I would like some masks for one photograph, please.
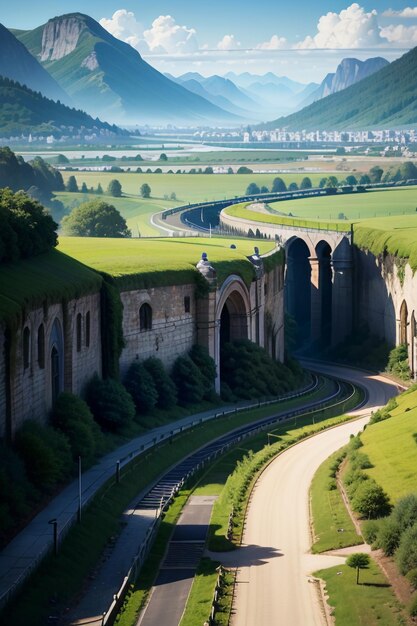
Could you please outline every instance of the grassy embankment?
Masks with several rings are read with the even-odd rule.
[[[225,418],[220,417],[174,437],[175,445],[161,444],[157,449],[137,458],[122,473],[122,480],[118,485],[112,480],[100,490],[92,502],[83,512],[82,523],[73,527],[63,542],[57,557],[49,556],[41,564],[35,573],[23,587],[22,591],[0,616],[0,623],[11,623],[15,626],[43,626],[52,610],[50,600],[54,600],[54,611],[61,613],[71,601],[80,591],[84,582],[98,561],[111,537],[117,536],[123,525],[123,512],[135,496],[163,472],[184,457],[211,440],[237,427],[257,420],[300,403],[298,399],[251,411],[231,415]],[[165,518],[160,527],[163,535],[171,531],[176,518]],[[158,554],[160,541],[155,548]]]
[[[62,300],[75,298],[100,288],[102,280],[100,276],[72,258],[55,250],[51,251],[27,260],[20,260],[14,263],[2,263],[0,271],[0,321],[10,321],[19,317],[23,309],[31,307],[41,306],[45,302],[58,302]]]
[[[397,398],[398,407],[390,410],[391,418],[368,426],[361,436],[362,443],[361,452],[369,457],[372,467],[362,470],[377,482],[389,496],[393,504],[406,495],[417,492],[417,471],[415,434],[417,430],[417,392],[415,388]],[[345,566],[317,572],[317,575],[326,581],[330,605],[335,607],[336,624],[388,624],[399,623],[398,603],[394,602],[391,588],[381,586],[386,584],[377,570],[375,564],[371,564],[371,569],[361,577],[364,584],[357,586],[353,570]],[[329,472],[332,462],[330,458],[321,467],[317,473],[312,486],[312,504],[315,531],[323,542],[315,544],[317,552],[327,549],[327,545],[337,545],[337,541],[341,541],[343,545],[350,545],[351,527],[348,534],[343,533],[343,537],[339,538],[336,527],[332,522],[337,514],[348,515],[342,511],[343,505],[339,491],[328,491],[326,479],[330,480]],[[337,571],[342,571],[341,575],[337,576]]]
[[[306,219],[295,217],[289,217],[256,211],[249,208],[251,203],[246,202],[227,207],[224,211],[229,216],[243,219],[247,223],[254,222],[252,230],[258,228],[262,231],[262,224],[271,225],[285,225],[293,227],[336,230],[342,232],[350,232],[351,226],[350,222],[343,220],[328,220]]]
[[[282,450],[300,439],[351,418],[344,416],[329,417],[338,412],[334,409],[327,409],[311,413],[300,416],[288,423],[282,424],[270,432],[276,435],[273,446],[267,445],[267,434],[264,432],[242,442],[210,466],[193,491],[194,495],[218,495],[219,499],[214,507],[210,524],[209,549],[229,549],[236,546],[225,538],[231,506],[231,499],[234,495],[236,487],[242,482],[246,484],[241,503],[241,513],[234,530],[234,540],[239,542],[243,526],[244,513],[251,486],[262,467]],[[210,612],[217,575],[215,568],[219,564],[209,560],[204,560],[201,571],[196,576],[180,626],[192,626],[206,620]],[[119,616],[118,626],[131,626],[135,621],[135,617],[145,601],[159,568],[163,553],[159,533],[155,548],[151,551],[144,569],[126,603],[124,612]],[[220,624],[227,624],[231,601],[231,596],[225,596],[222,601],[224,606],[224,613],[217,618]],[[248,456],[255,462],[248,464],[244,459]],[[350,402],[354,405],[358,400],[357,394]],[[321,390],[320,395],[326,392],[326,387]],[[161,531],[165,542],[166,538],[165,532]],[[289,401],[285,408],[290,408]],[[233,474],[238,464],[239,469]],[[293,406],[296,401],[290,401]],[[350,408],[347,403],[344,408]]]
[[[117,278],[121,288],[128,287],[134,275],[136,288],[154,287],[172,284],[185,284],[195,282],[196,271],[195,267],[203,251],[207,253],[217,272],[218,285],[222,283],[230,273],[237,273],[249,284],[253,277],[253,267],[246,257],[253,253],[254,241],[243,238],[199,238],[121,239],[60,237],[59,246],[60,250],[98,271],[108,273]],[[261,255],[275,248],[274,242],[266,241],[259,244]],[[236,244],[236,249],[229,248],[232,243]]]

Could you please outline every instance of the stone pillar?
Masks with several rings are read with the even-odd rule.
[[[196,307],[197,325],[197,343],[207,348],[210,356],[214,359],[216,366],[216,374],[215,389],[217,393],[220,393],[220,335],[219,330],[220,324],[220,320],[216,320],[216,308],[217,282],[216,271],[210,263],[206,253],[203,253],[201,259],[197,265],[197,269],[207,282],[209,287],[208,293],[205,297],[197,299]]]
[[[343,341],[352,331],[353,306],[352,269],[352,264],[351,259],[343,258],[345,259],[333,259],[332,323],[332,339],[331,343],[333,346]]]
[[[312,341],[320,340],[321,335],[322,301],[320,291],[320,262],[318,258],[314,257],[309,257],[309,261],[311,269],[311,332],[310,337]]]

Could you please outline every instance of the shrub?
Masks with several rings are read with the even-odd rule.
[[[50,427],[44,427],[34,421],[27,421],[17,434],[16,439],[16,447],[23,460],[28,478],[38,489],[48,491],[53,489],[56,485],[69,477],[73,464],[70,446],[67,438],[61,433]]]
[[[380,526],[377,539],[378,547],[381,548],[386,556],[392,556],[398,548],[401,537],[401,530],[399,524],[391,516],[383,520]]]
[[[158,398],[158,393],[155,386],[154,381],[151,375],[144,366],[143,363],[135,362],[130,367],[127,373],[124,383],[127,390],[131,395],[135,404],[138,413],[145,414],[151,411],[156,406]]]
[[[409,495],[402,498],[397,502],[391,515],[392,518],[397,522],[399,526],[401,531],[403,531],[416,523],[417,523],[417,495],[413,494],[409,494]]]
[[[209,354],[207,349],[201,345],[195,344],[190,351],[189,356],[198,368],[204,379],[205,389],[204,397],[210,400],[214,392],[214,388],[216,376],[216,365],[214,359]]]
[[[411,617],[417,617],[417,593],[413,598],[411,604],[410,603],[409,613]]]
[[[369,476],[360,470],[358,469],[350,469],[346,473],[344,477],[344,482],[349,489],[349,492],[352,493],[358,487],[361,482],[369,480]]]
[[[410,570],[417,568],[417,523],[411,527],[405,530],[405,531],[402,535],[396,555],[398,564],[400,571],[403,575],[407,574]]]
[[[96,375],[90,382],[86,391],[86,399],[96,421],[106,429],[110,431],[117,431],[130,424],[135,416],[135,406],[132,398],[123,386],[117,381],[110,378],[101,381]]]
[[[9,530],[13,529],[16,525],[16,520],[27,516],[30,511],[30,505],[38,498],[38,493],[30,483],[27,477],[24,464],[22,460],[18,455],[16,451],[2,442],[0,444],[0,541],[4,538]]]
[[[284,365],[273,360],[265,350],[249,340],[240,340],[224,344],[221,355],[222,381],[228,385],[231,390],[237,397],[247,399],[278,395],[296,386],[297,378],[289,368]]]
[[[380,521],[376,520],[368,520],[363,524],[362,528],[362,532],[366,542],[371,545],[375,543],[377,539],[380,527]]]
[[[94,460],[96,453],[100,450],[103,439],[102,434],[86,402],[79,397],[69,393],[61,393],[58,398],[53,411],[52,418],[54,425],[67,436],[70,444],[73,459],[76,460],[80,455],[84,467],[91,465]]]
[[[201,373],[198,368],[189,356],[180,356],[175,360],[172,370],[172,378],[177,388],[179,404],[184,405],[191,404],[200,402],[203,398],[205,391],[205,381]]]
[[[417,590],[417,568],[414,568],[408,572],[406,576],[411,586],[414,590]]]
[[[390,503],[387,495],[383,490],[381,486],[376,483],[373,479],[369,479],[361,482],[356,489],[352,501],[352,505],[355,511],[365,517],[374,519],[385,515],[390,512]]]
[[[406,344],[401,344],[390,351],[387,369],[389,373],[390,372],[396,375],[400,378],[404,380],[408,380],[410,376],[410,370],[408,362],[408,350]]]
[[[356,450],[349,455],[351,467],[353,470],[362,469],[368,469],[373,467],[367,455]]]
[[[163,409],[169,409],[175,406],[177,402],[177,395],[176,386],[166,371],[161,360],[154,357],[150,357],[143,362],[144,367],[151,376],[157,393],[157,407]]]

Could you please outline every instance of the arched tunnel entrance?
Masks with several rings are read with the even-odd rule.
[[[248,339],[248,319],[244,301],[240,293],[233,291],[228,297],[223,306],[220,318],[220,342],[221,346],[229,342],[240,339]]]
[[[299,348],[305,344],[310,340],[311,332],[311,268],[309,260],[310,256],[310,252],[308,247],[302,239],[298,238],[291,242],[287,250],[287,267],[285,289],[286,312],[295,320],[296,328],[295,347]]]

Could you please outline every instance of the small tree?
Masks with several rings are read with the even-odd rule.
[[[66,186],[66,190],[69,192],[77,192],[79,191],[77,182],[75,176],[71,175],[68,179]]]
[[[249,184],[246,190],[246,195],[253,195],[258,194],[260,193],[260,189],[258,185],[254,182],[253,182]]]
[[[102,195],[103,193],[103,189],[101,184],[99,182],[97,186],[96,192],[98,195]]]
[[[143,183],[140,189],[140,195],[144,198],[150,198],[151,194],[151,190],[150,186],[146,183]]]
[[[272,193],[280,192],[284,192],[287,191],[287,187],[283,179],[279,177],[276,177],[273,182],[272,189],[271,188]]]
[[[87,183],[83,182],[81,188],[81,192],[84,193],[88,193],[88,189],[86,184]]]
[[[170,199],[174,201],[178,200],[177,199],[176,193],[174,192],[173,191],[170,195]]]
[[[152,377],[158,395],[157,404],[158,408],[165,409],[169,409],[176,405],[177,401],[177,393],[175,384],[166,371],[161,360],[154,357],[150,357],[143,362],[143,366]]]
[[[138,362],[134,362],[130,367],[127,373],[124,383],[126,388],[131,395],[135,404],[138,413],[145,414],[151,411],[156,406],[158,399],[158,393],[153,379],[151,375],[144,366],[143,363]]]
[[[197,403],[202,401],[205,391],[205,380],[201,372],[189,356],[179,356],[174,363],[172,371],[172,378],[177,387],[179,404],[184,405]]]
[[[96,200],[84,203],[74,209],[69,215],[64,217],[62,221],[62,228],[64,233],[69,236],[96,237],[130,237],[131,233],[127,226],[126,221],[115,207],[101,200]]]
[[[159,161],[164,161],[164,162],[168,161],[168,158],[166,154],[165,153],[161,153],[159,159]]]
[[[383,516],[389,513],[391,508],[388,497],[380,485],[377,484],[373,479],[369,479],[360,483],[355,492],[352,502],[353,509],[364,517],[369,518],[375,518]]]
[[[109,195],[113,197],[121,197],[122,195],[122,187],[120,183],[117,179],[114,179],[110,181],[110,182],[107,189]]]
[[[349,567],[356,569],[356,584],[359,584],[359,573],[361,569],[365,569],[369,567],[370,562],[370,558],[368,554],[362,553],[353,553],[347,558],[346,563]]]
[[[301,182],[300,185],[300,189],[308,189],[312,188],[312,183],[310,178],[308,177],[304,177]]]

